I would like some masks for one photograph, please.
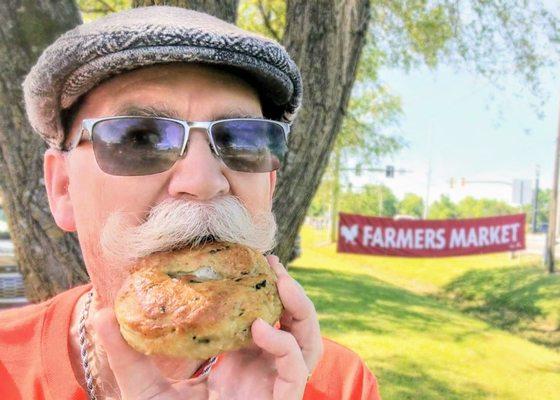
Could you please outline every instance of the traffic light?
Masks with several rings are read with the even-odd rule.
[[[386,171],[385,169],[386,177],[389,178],[393,178],[394,176],[394,166],[390,165],[386,166]]]
[[[450,188],[453,189],[454,187],[455,182],[454,178],[450,178],[449,182],[450,184]]]
[[[463,176],[463,178],[461,178],[461,185],[463,188],[466,184],[466,180]]]

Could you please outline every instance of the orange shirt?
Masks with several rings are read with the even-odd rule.
[[[0,400],[87,400],[87,396],[75,377],[70,363],[68,343],[69,328],[73,307],[80,296],[91,288],[91,284],[76,287],[60,294],[42,303],[0,312]],[[375,378],[356,354],[331,340],[324,339],[325,352],[305,390],[304,400],[380,400]]]

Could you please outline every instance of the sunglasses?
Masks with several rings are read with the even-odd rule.
[[[95,158],[101,170],[108,174],[122,176],[135,176],[155,174],[169,170],[185,153],[190,131],[194,128],[206,130],[213,151],[229,169],[244,172],[270,172],[281,167],[287,152],[287,140],[290,129],[290,124],[272,120],[248,118],[222,119],[210,122],[195,122],[161,117],[115,116],[97,119],[84,119],[82,123],[82,132],[67,145],[67,151],[73,150],[84,139],[92,142]]]

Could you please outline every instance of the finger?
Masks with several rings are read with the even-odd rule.
[[[278,275],[277,287],[282,302],[286,312],[281,319],[283,329],[288,330],[296,339],[302,351],[304,359],[309,370],[313,371],[323,354],[323,345],[318,318],[315,308],[312,302],[306,294],[302,286],[289,275],[276,256],[269,256],[268,259],[271,266]]]
[[[279,258],[275,255],[270,254],[272,255],[267,255],[266,257],[271,267],[276,274],[277,276],[284,275],[288,275],[287,269],[280,262]]]
[[[99,341],[105,350],[111,370],[112,370],[120,390],[122,398],[132,398],[139,399],[152,397],[169,389],[170,385],[166,378],[161,375],[161,373],[148,357],[134,350],[125,342],[120,333],[119,327],[114,312],[109,308],[104,308],[96,313],[93,323]]]
[[[273,399],[276,400],[301,399],[303,395],[309,372],[304,359],[300,348],[294,336],[287,332],[275,329],[270,325],[261,319],[257,319],[253,324],[251,329],[253,340],[258,347],[275,357],[275,364],[278,376],[274,384]]]
[[[270,254],[267,258],[272,268],[276,274],[278,281],[277,286],[283,286],[278,288],[282,303],[293,319],[298,320],[303,320],[313,316],[316,312],[313,304],[306,294],[302,286],[289,275],[287,271],[279,261],[278,257]]]

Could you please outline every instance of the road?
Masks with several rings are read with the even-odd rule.
[[[546,242],[546,234],[537,234],[527,233],[526,236],[526,250],[523,252],[530,254],[534,254],[542,256],[544,255],[544,250]],[[557,239],[555,253],[557,261],[560,259],[560,242],[558,237]]]

